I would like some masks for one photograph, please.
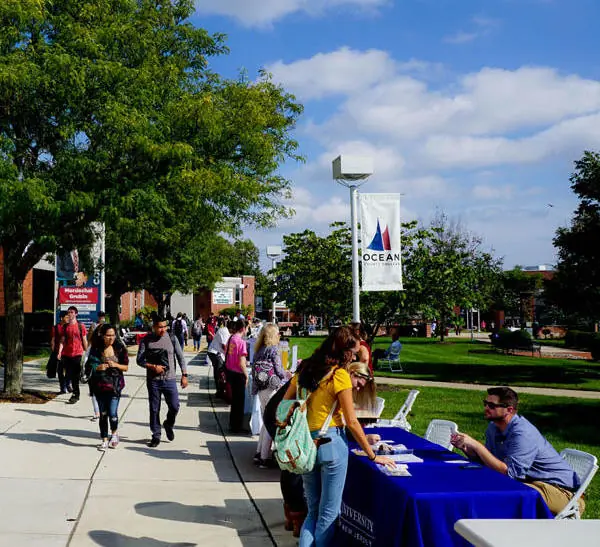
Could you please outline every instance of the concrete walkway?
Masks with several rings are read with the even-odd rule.
[[[100,453],[96,448],[99,442],[98,424],[90,421],[92,410],[85,386],[78,405],[66,405],[68,395],[61,395],[44,405],[0,404],[0,547],[69,547],[98,546],[113,547],[262,546],[275,545],[287,547],[297,542],[283,527],[283,514],[278,470],[259,470],[252,463],[257,438],[224,435],[221,425],[227,423],[228,407],[209,398],[209,367],[205,366],[203,356],[188,354],[190,385],[181,395],[181,406],[173,442],[164,441],[153,450],[145,445],[149,437],[147,397],[143,371],[132,362],[120,407],[121,443],[117,449]],[[56,391],[57,381],[47,380],[39,370],[39,361],[25,364],[25,387]]]
[[[375,380],[378,385],[395,385],[423,387],[430,387],[471,390],[484,392],[489,387],[493,385],[445,382],[417,380],[399,377],[395,378],[376,376]],[[600,391],[592,391],[561,389],[547,388],[527,387],[515,386],[514,388],[518,393],[522,393],[560,397],[568,397],[597,400],[600,399]]]

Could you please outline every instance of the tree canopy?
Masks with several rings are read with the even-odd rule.
[[[575,162],[575,169],[570,178],[571,188],[580,201],[569,226],[559,228],[554,239],[554,244],[558,252],[558,262],[555,275],[552,281],[547,284],[547,298],[557,305],[568,314],[583,321],[597,321],[600,316],[600,249],[597,236],[600,232],[600,153],[586,151],[580,160]]]
[[[237,234],[241,222],[265,225],[287,212],[279,199],[289,191],[289,183],[276,169],[287,158],[297,159],[297,144],[289,135],[301,110],[295,99],[263,75],[256,81],[223,79],[209,70],[209,58],[228,52],[223,37],[192,26],[188,20],[194,9],[193,0],[4,0],[0,5],[0,245],[3,249],[7,348],[4,389],[10,393],[21,392],[23,319],[22,284],[27,273],[45,254],[76,248],[84,250],[92,244],[90,222],[104,220],[110,248],[106,268],[114,274],[113,289],[134,288],[154,274],[167,282],[155,290],[172,289],[175,278],[188,287],[198,282],[200,260],[207,264],[211,246],[220,244],[219,235]],[[211,283],[213,272],[207,269],[202,273],[204,282]]]

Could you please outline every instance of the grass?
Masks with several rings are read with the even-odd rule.
[[[404,373],[377,372],[381,376],[400,377],[421,380],[454,382],[460,383],[503,384],[515,386],[527,386],[600,391],[600,363],[582,360],[554,359],[544,359],[537,357],[506,355],[496,352],[487,343],[460,339],[456,339],[443,343],[434,339],[414,338],[401,339],[403,346],[401,358]],[[298,352],[299,358],[307,358],[323,340],[323,337],[293,337],[289,343],[299,345]],[[389,337],[376,338],[374,348],[387,348],[392,341]]]
[[[35,347],[37,348],[29,347],[25,348],[23,360],[25,362],[41,358],[48,358],[50,355],[50,347]]]
[[[600,439],[597,423],[600,412],[600,401],[592,401],[570,398],[564,398],[522,394],[519,412],[532,422],[559,452],[564,448],[575,448],[591,453],[600,459]],[[486,425],[481,402],[485,392],[422,387],[409,418],[413,433],[423,435],[430,420],[434,418],[451,420],[457,423],[460,430],[483,442]],[[382,418],[392,418],[404,401],[411,387],[391,386],[379,386],[378,395],[384,397],[387,403]],[[600,518],[600,479],[597,475],[586,492],[586,511],[583,518],[596,519]]]

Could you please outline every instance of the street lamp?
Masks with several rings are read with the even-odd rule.
[[[350,189],[351,217],[352,245],[352,275],[353,297],[353,322],[360,322],[360,294],[359,271],[358,238],[357,205],[358,189],[374,171],[372,158],[355,156],[341,155],[332,161],[333,179]]]
[[[276,266],[277,259],[281,256],[282,252],[282,247],[278,245],[271,245],[266,247],[266,252],[267,256],[272,260],[272,270],[274,270]],[[272,299],[273,297],[272,306],[272,323],[276,326],[276,301],[277,293],[273,291]]]

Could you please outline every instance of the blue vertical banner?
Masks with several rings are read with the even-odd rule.
[[[105,254],[105,246],[104,225],[100,223],[93,223],[92,228],[94,235],[94,243],[92,249],[92,256],[93,272],[85,272],[80,266],[79,255],[76,249],[56,256],[56,297],[55,318],[58,323],[61,311],[66,311],[71,305],[78,308],[78,321],[83,323],[88,327],[93,323],[97,322],[99,311],[104,310],[105,300],[104,266]]]

